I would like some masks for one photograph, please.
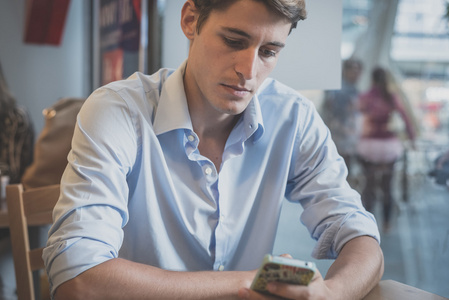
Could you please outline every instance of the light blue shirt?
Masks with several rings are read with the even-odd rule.
[[[127,80],[112,83],[95,91],[88,99],[79,113],[68,164],[61,182],[62,193],[54,212],[54,224],[50,230],[48,244],[43,256],[53,289],[91,267],[113,258],[119,257],[169,270],[247,270],[257,268],[265,254],[272,251],[283,199],[301,204],[304,209],[300,219],[317,243],[313,253],[315,258],[335,258],[346,242],[360,235],[368,235],[380,240],[375,218],[363,208],[359,194],[350,188],[346,181],[347,170],[332,141],[328,130],[317,113],[312,103],[293,90],[272,79],[266,80],[243,114],[228,138],[219,173],[211,161],[199,153],[198,146],[199,140],[192,128],[183,83],[184,64],[177,71],[163,69],[151,76],[137,73]]]

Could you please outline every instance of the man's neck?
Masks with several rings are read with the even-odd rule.
[[[235,115],[221,111],[213,106],[212,102],[204,98],[205,96],[201,92],[195,82],[191,82],[192,76],[188,76],[188,65],[187,65],[184,76],[184,87],[186,95],[189,112],[194,132],[199,136],[199,143],[198,147],[201,154],[209,159],[215,164],[217,171],[220,169],[223,154],[226,142],[232,130],[240,117],[240,115]]]
[[[189,104],[190,114],[194,131],[198,135],[200,142],[198,146],[200,153],[211,160],[214,164],[218,172],[221,166],[223,154],[227,139],[238,120],[240,116],[236,116],[216,113],[214,114],[209,113],[201,109],[191,109]]]

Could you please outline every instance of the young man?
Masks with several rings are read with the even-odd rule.
[[[68,166],[61,181],[62,195],[55,209],[53,225],[44,257],[56,299],[266,299],[248,288],[264,255],[272,251],[282,201],[286,198],[304,206],[302,220],[314,238],[318,240],[314,255],[318,258],[337,258],[324,279],[318,272],[309,286],[271,285],[270,290],[281,297],[296,299],[360,299],[379,281],[383,271],[383,258],[378,242],[379,236],[374,217],[363,209],[359,196],[345,181],[347,171],[330,138],[327,130],[311,103],[292,90],[267,77],[274,67],[290,31],[305,14],[303,1],[272,0],[268,1],[244,0],[234,1],[188,0],[182,8],[181,27],[191,44],[187,61],[176,71],[163,69],[151,76],[136,74],[127,80],[113,83],[94,92],[84,105],[79,115]]]

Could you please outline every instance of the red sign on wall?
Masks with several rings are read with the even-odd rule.
[[[27,0],[26,5],[26,11],[24,37],[24,43],[43,44],[48,44],[57,46],[61,44],[64,29],[69,6],[70,4],[70,0]]]
[[[142,43],[142,37],[141,33],[142,25],[142,0],[98,0],[98,41],[99,75],[99,84],[104,85],[112,81],[119,80],[127,77],[136,71],[140,71],[139,64],[140,54]]]

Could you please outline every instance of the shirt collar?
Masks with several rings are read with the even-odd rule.
[[[245,110],[243,114],[243,118],[244,128],[247,140],[249,138],[253,135],[254,137],[254,142],[260,139],[263,134],[264,130],[262,115],[260,104],[258,98],[256,94],[250,102]]]
[[[188,129],[193,130],[188,108],[187,101],[184,89],[183,78],[187,61],[187,60],[181,64],[179,68],[172,73],[165,81],[162,87],[161,94],[156,112],[153,127],[156,135],[162,134],[169,131],[177,129]]]
[[[184,87],[183,78],[185,71],[187,60],[185,60],[178,69],[173,72],[166,80],[163,84],[160,98],[156,112],[153,127],[156,135],[162,134],[175,129],[188,129],[193,131],[191,119],[189,113]],[[254,134],[254,141],[257,141],[262,136],[264,129],[260,104],[257,95],[255,95],[244,112],[242,117],[244,125],[245,134],[247,139]]]

